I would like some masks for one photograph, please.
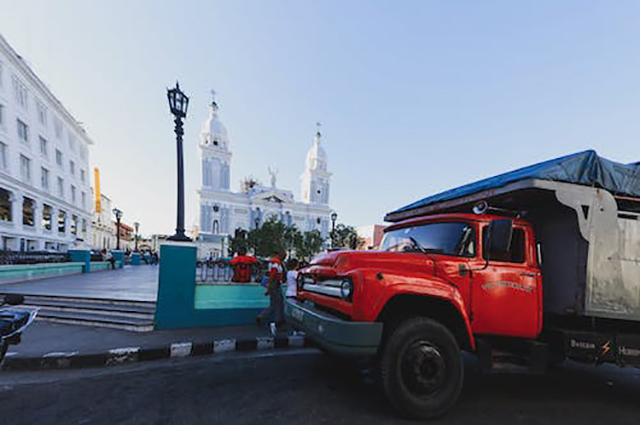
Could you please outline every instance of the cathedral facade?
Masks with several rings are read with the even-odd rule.
[[[203,124],[198,147],[201,164],[201,185],[198,191],[199,206],[198,233],[197,241],[199,257],[226,255],[227,240],[238,229],[249,230],[258,227],[267,220],[274,217],[287,225],[295,225],[301,232],[318,230],[325,239],[329,235],[331,210],[329,203],[331,174],[328,170],[327,156],[322,146],[322,134],[317,131],[307,155],[304,169],[301,179],[301,199],[297,201],[292,191],[278,187],[276,171],[269,170],[271,177],[269,186],[247,181],[239,191],[231,191],[230,176],[232,154],[228,134],[218,115],[219,107],[213,100],[209,109],[209,115]]]

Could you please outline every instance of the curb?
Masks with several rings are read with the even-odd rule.
[[[300,335],[283,337],[258,337],[250,339],[236,339],[232,338],[215,340],[208,342],[181,342],[155,347],[126,347],[111,349],[103,353],[91,353],[83,354],[77,351],[73,352],[55,352],[47,353],[39,357],[19,357],[19,355],[8,353],[2,366],[3,370],[21,371],[32,370],[98,367],[111,366],[145,361],[202,356],[207,356],[231,352],[246,352],[310,346],[309,341],[306,337]]]

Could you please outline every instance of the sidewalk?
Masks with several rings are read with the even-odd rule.
[[[232,351],[247,351],[306,346],[306,338],[299,336],[290,336],[284,331],[278,332],[277,338],[272,338],[266,329],[255,326],[237,326],[156,331],[145,333],[123,331],[115,329],[68,325],[43,322],[36,322],[26,330],[19,345],[10,346],[3,367],[7,370],[26,370],[77,367],[99,367],[137,361],[142,361],[213,354]]]

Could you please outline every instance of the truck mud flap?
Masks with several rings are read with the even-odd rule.
[[[615,335],[611,335],[588,332],[569,331],[564,333],[564,348],[566,357],[574,360],[591,363],[614,362],[616,351],[616,340]]]
[[[566,357],[575,360],[584,362],[597,363],[609,362],[624,366],[640,366],[640,335],[628,334],[621,334],[617,335],[609,334],[602,334],[590,332],[573,332],[569,331],[564,333],[564,347]]]
[[[636,335],[619,335],[617,338],[617,343],[616,352],[619,362],[624,365],[633,366],[640,366],[640,336]]]

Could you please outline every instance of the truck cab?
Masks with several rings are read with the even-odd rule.
[[[313,341],[326,350],[342,355],[355,356],[373,356],[383,360],[385,350],[395,333],[417,318],[428,320],[425,327],[440,326],[439,331],[447,336],[440,345],[425,341],[415,349],[405,349],[387,356],[387,363],[395,363],[399,358],[410,370],[431,369],[436,377],[440,372],[454,377],[462,374],[462,362],[446,363],[442,351],[476,350],[476,339],[482,335],[503,337],[538,338],[542,329],[542,282],[537,260],[534,235],[531,225],[523,220],[490,215],[458,214],[441,214],[410,219],[387,227],[380,251],[334,251],[316,257],[310,266],[300,272],[298,283],[298,299],[286,305],[287,318],[296,328],[304,330]],[[439,392],[448,380],[443,378],[425,385],[414,383],[420,393],[427,387]],[[417,372],[414,381],[422,379]],[[425,345],[429,347],[425,358]]]

